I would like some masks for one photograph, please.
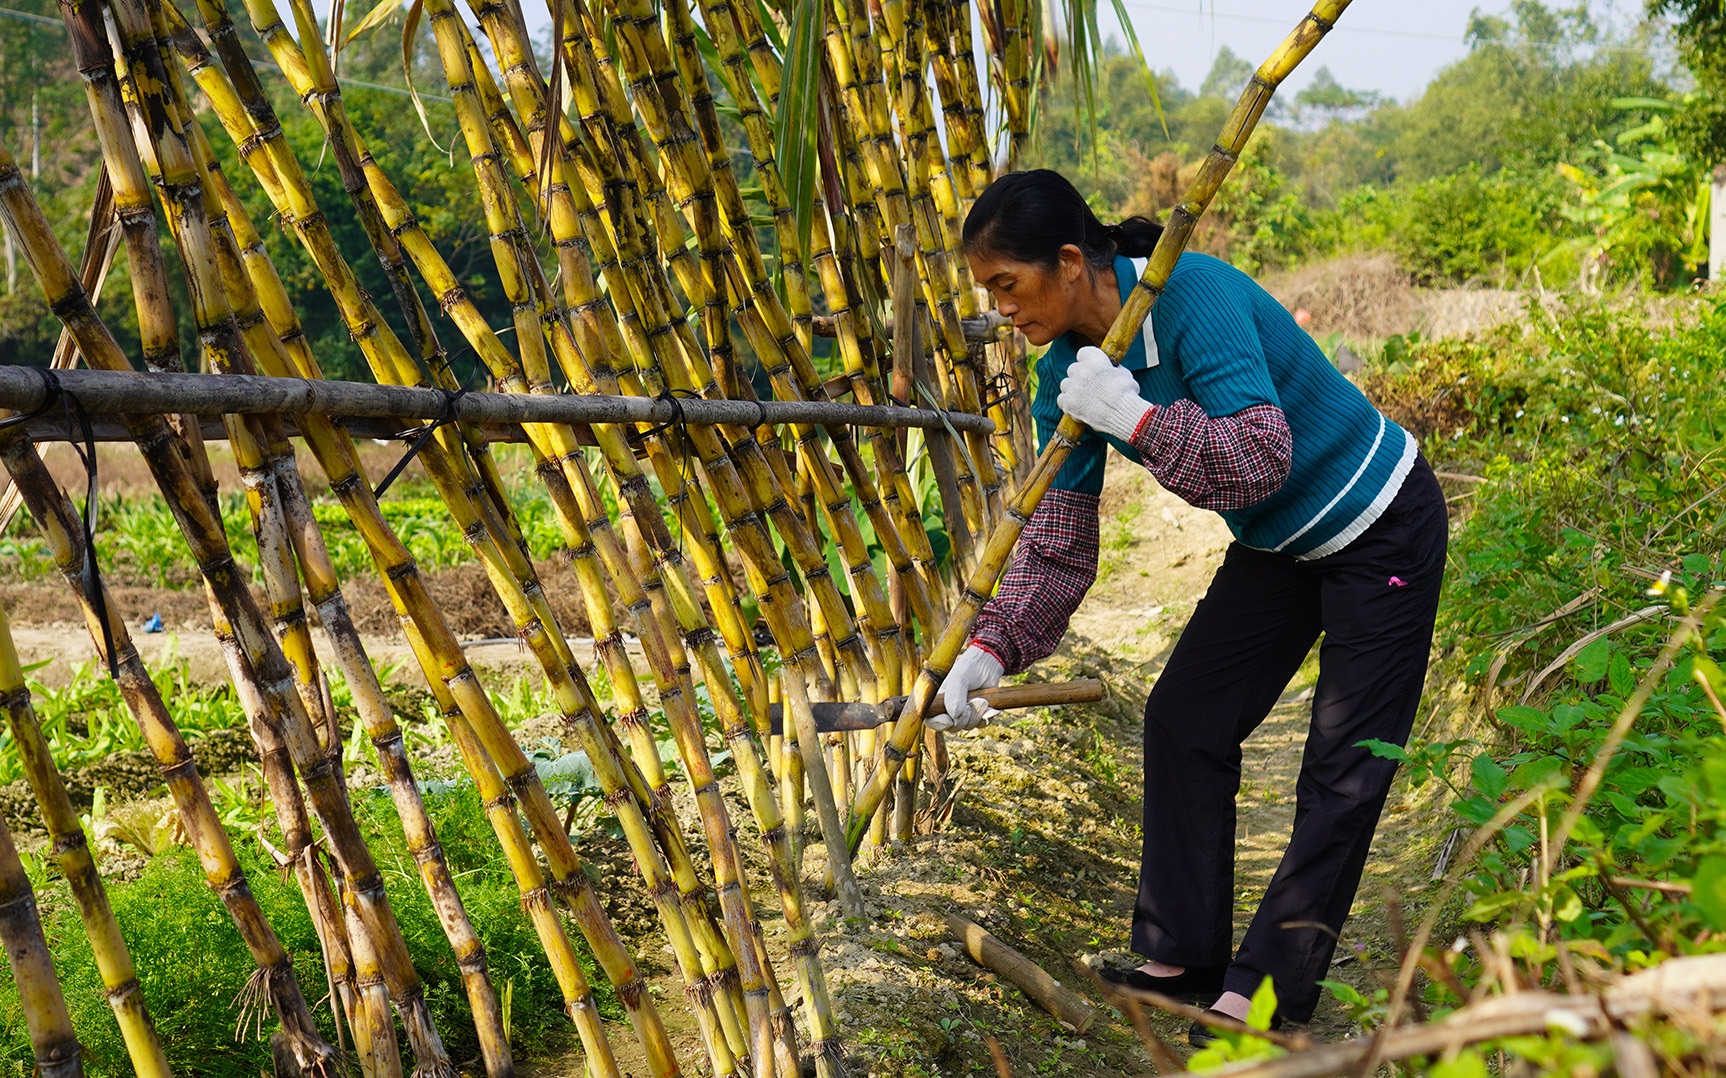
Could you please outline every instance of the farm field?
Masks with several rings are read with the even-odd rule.
[[[1723,315],[1704,297],[1654,314],[1584,303],[1558,307],[1550,327],[1481,326],[1471,338],[1394,344],[1358,375],[1385,407],[1422,434],[1453,502],[1453,554],[1428,695],[1335,968],[1335,986],[1307,1033],[1334,1040],[1373,1022],[1396,964],[1397,939],[1439,893],[1434,870],[1492,800],[1589,762],[1614,705],[1648,665],[1673,623],[1664,615],[1621,624],[1621,614],[1644,609],[1663,566],[1701,595],[1722,572],[1713,398],[1718,384],[1699,377],[1721,340]],[[834,996],[858,1069],[881,1075],[986,1073],[985,1035],[997,1036],[1018,1074],[1151,1073],[1151,1063],[1125,1023],[1108,1018],[1080,1037],[957,951],[942,918],[964,911],[1097,1002],[1074,962],[1125,961],[1124,930],[1136,884],[1141,699],[1228,541],[1220,521],[1161,490],[1147,474],[1115,461],[1105,490],[1100,575],[1059,652],[1027,675],[1032,681],[1101,676],[1111,693],[1104,703],[1025,713],[1009,724],[949,739],[958,807],[943,830],[861,860],[869,923],[848,924],[831,896],[815,905]],[[26,657],[54,657],[34,672],[70,785],[120,894],[174,887],[188,902],[209,901],[174,841],[167,803],[134,739],[120,752],[102,738],[119,729],[115,697],[88,668],[89,639],[27,553],[10,564],[0,594]],[[1715,833],[1701,815],[1693,830],[1667,822],[1709,773],[1721,723],[1697,678],[1666,674],[1591,813],[1600,839],[1659,879],[1705,873]],[[629,855],[580,777],[559,769],[569,749],[521,651],[498,614],[483,615],[474,567],[458,558],[432,572],[504,714],[570,812],[580,852],[607,881],[607,911],[643,950],[657,995],[676,994],[675,976],[656,949],[651,908],[627,882]],[[264,820],[263,793],[197,592],[150,581],[177,570],[116,559],[112,572],[130,625],[160,614],[168,632],[141,635],[218,790],[224,816],[245,830]],[[1554,917],[1580,953],[1607,964],[1639,961],[1623,944],[1635,930],[1585,878],[1544,893],[1524,890],[1529,845],[1516,824],[1443,912],[1442,932],[1458,938],[1525,902],[1529,915]],[[1239,917],[1249,915],[1286,835],[1313,668],[1309,664],[1249,743],[1239,822]],[[482,882],[496,854],[461,846],[474,805],[399,636],[383,625],[365,636],[405,720],[419,714],[429,728],[407,736],[450,846]],[[511,932],[513,899],[506,884],[481,924],[498,963],[514,962],[515,1032],[531,1073],[560,1074],[568,1035],[533,1002],[551,988],[533,970],[531,944]],[[1707,901],[1653,896],[1635,916],[1708,951]],[[120,454],[104,471],[114,505],[145,504]],[[366,746],[356,740],[345,753],[353,789],[378,788]],[[1506,743],[1479,702],[1488,682],[1518,705],[1497,709],[1517,733]],[[27,791],[9,774],[0,793],[30,847]],[[391,813],[384,798],[367,817],[386,850]],[[1674,338],[1656,342],[1640,328],[1644,317],[1672,321]],[[411,910],[418,890],[409,874],[392,883],[392,897]],[[1178,1044],[1185,1022],[1153,1017],[1153,1026]],[[1684,517],[1646,515],[1651,501],[1688,508]],[[812,840],[804,875],[817,882],[823,863]],[[1654,392],[1653,380],[1695,388],[1679,396]],[[1610,534],[1583,534],[1591,518],[1609,520]],[[770,937],[776,925],[772,902],[762,902]],[[1539,437],[1517,420],[1540,415]],[[1585,401],[1620,402],[1618,414]]]

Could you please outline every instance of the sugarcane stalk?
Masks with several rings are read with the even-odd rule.
[[[130,145],[120,91],[95,4],[67,2],[59,5],[93,117],[112,194],[115,218],[124,237],[140,336],[140,352],[147,369],[154,371],[184,371],[184,366],[164,264],[156,234],[156,221],[149,185],[136,154],[118,155],[109,148]],[[193,459],[200,462],[199,484],[208,493],[216,486],[201,445],[201,432],[195,419],[177,416],[173,426],[193,449]]]
[[[521,783],[532,793],[537,786],[537,781],[532,775],[532,769],[524,757],[521,757],[520,750],[514,747],[514,743],[507,740],[507,733],[501,730],[501,724],[497,723],[494,714],[482,714],[482,731],[490,731],[490,743],[497,745],[497,749],[507,755],[513,752],[514,757],[518,757],[518,762],[512,761],[514,774],[520,778],[521,774],[526,773],[526,778],[521,778]],[[556,822],[556,814],[549,809],[549,802],[544,802],[538,815],[540,819],[535,819],[535,830],[546,830]],[[628,975],[625,979],[625,988],[628,988],[627,981],[633,978],[633,967],[620,961],[613,961],[608,967],[608,973],[627,971]],[[595,950],[602,953],[602,957],[617,957],[622,947],[606,947],[602,941],[600,945],[595,945]],[[652,1021],[641,1021],[640,1026],[651,1038],[659,1024]],[[571,860],[570,864],[557,864],[553,870],[562,875],[576,863]],[[649,1051],[662,1059],[670,1059],[670,1052],[649,1047]],[[583,911],[587,916],[587,923],[591,924],[595,921],[589,911]],[[633,1001],[640,1010],[643,1001],[638,998]],[[539,800],[544,798],[544,792],[537,790],[539,794]],[[569,841],[559,835],[563,840],[564,848]],[[448,473],[443,473],[446,482],[450,477]],[[477,697],[476,704],[483,701],[483,697]],[[495,566],[495,561],[492,567],[501,571],[501,566]],[[454,643],[450,639],[449,646],[454,648]],[[497,573],[494,573],[494,581],[497,580]],[[445,486],[445,493],[450,489]],[[625,992],[627,996],[631,993]]]
[[[726,684],[720,679],[723,675],[723,669],[715,662],[710,665],[704,663],[709,687],[715,690],[713,697],[716,706],[720,711],[721,724],[729,741],[736,747],[740,739],[746,738],[748,730],[739,711],[734,719],[727,716],[727,708],[736,706],[729,693],[716,691]],[[746,783],[746,788],[758,791],[751,799],[757,811],[758,821],[763,827],[765,836],[777,836],[781,829],[779,822],[770,815],[772,808],[769,783],[763,772],[757,771],[757,779]],[[825,1007],[825,995],[824,984],[817,988],[812,976],[811,983],[805,992],[806,998],[820,1001],[819,1006]],[[755,751],[739,752],[736,757],[740,762],[740,769],[758,765]],[[799,953],[800,976],[806,974],[811,963],[815,974],[819,975],[819,964],[814,962],[805,962]],[[823,1026],[812,1025],[818,1040],[825,1040],[823,1027],[830,1029],[830,1019],[823,1020]],[[806,925],[798,925],[796,916],[788,916],[788,923],[792,924],[794,933],[806,932]],[[786,905],[788,910],[800,910],[800,899],[794,906],[789,900]],[[794,953],[810,951],[812,947],[798,947],[794,945]],[[796,877],[793,871],[787,877],[794,883]],[[571,39],[566,35],[566,42]]]
[[[747,934],[739,934],[738,925],[747,923],[750,915],[739,907],[734,884],[728,884],[727,875],[735,872],[735,855],[727,859],[725,811],[715,788],[710,797],[704,794],[700,782],[702,771],[711,771],[699,733],[699,722],[687,697],[676,686],[661,683],[661,697],[698,795],[704,820],[709,823],[709,840],[714,856],[721,903],[730,926],[747,997],[764,992],[759,969],[752,968]],[[455,51],[461,43],[450,22],[455,14],[446,1],[434,0],[430,7],[433,28],[438,37],[451,92],[455,95],[474,159],[495,158],[487,126],[479,115],[465,49]],[[581,698],[566,705],[564,711],[578,731],[586,735],[597,707],[578,675],[569,688]],[[717,1044],[709,1045],[716,1067],[725,1074],[734,1066],[729,1054]],[[662,914],[673,932],[681,928],[682,919],[665,895]],[[644,641],[663,649],[664,644],[653,631],[652,619],[644,619]],[[656,871],[651,863],[643,863],[651,848],[637,844],[637,860],[645,874]],[[664,676],[670,674],[668,656],[660,654],[653,665]],[[613,581],[631,580],[626,569],[615,569]],[[650,875],[649,888],[666,895]],[[632,831],[627,813],[622,813],[627,833]],[[765,1019],[751,1024],[764,1032]],[[590,744],[590,753],[598,755],[602,748]],[[609,792],[628,789],[621,782]],[[712,824],[716,814],[721,831]],[[641,843],[646,841],[645,832],[639,832]],[[686,975],[694,976],[693,969],[685,968]],[[498,215],[494,212],[494,235]],[[738,939],[746,945],[739,951]]]
[[[42,1078],[81,1078],[84,1072],[82,1056],[44,936],[34,894],[8,827],[0,818],[0,936],[19,997],[37,1069]]]
[[[968,125],[973,134],[968,163],[971,189],[979,192],[992,180],[992,149],[988,136],[976,66],[969,62],[956,62],[955,66],[962,112],[968,117]],[[948,24],[952,56],[968,58],[973,54],[973,33],[971,23],[971,4],[966,0],[949,0],[950,17]]]
[[[253,734],[279,740],[303,778],[345,877],[361,903],[421,1071],[428,1076],[449,1073],[449,1063],[424,1002],[423,993],[376,868],[353,819],[336,760],[320,745],[305,704],[308,698],[322,702],[314,673],[306,697],[293,688],[294,674],[279,643],[262,629],[261,618],[245,586],[236,576],[221,524],[206,504],[192,504],[184,494],[184,462],[163,450],[152,424],[132,422],[134,434],[165,495],[179,503],[178,519],[211,592],[213,613],[231,628],[231,659],[237,682],[255,678],[264,710],[254,712]],[[128,0],[115,0],[115,9],[135,82],[158,79],[173,93],[158,95],[149,133],[154,151],[146,165],[159,171],[174,227],[193,286],[194,308],[213,367],[244,372],[250,369],[230,303],[217,273],[218,260],[203,195],[196,143],[185,134],[190,120],[179,108],[178,70],[163,63],[147,15]],[[259,510],[269,532],[259,537],[273,600],[284,610],[299,611],[299,589],[293,571],[279,516],[266,507]],[[250,429],[236,424],[229,429],[241,464],[273,488],[273,476]],[[295,631],[286,637],[310,663],[311,650],[301,611]],[[291,771],[271,779],[280,806],[293,781]],[[260,739],[268,771],[275,751]]]
[[[519,784],[527,796],[536,832],[542,832],[542,842],[561,838],[563,847],[567,850],[567,837],[558,833],[550,840],[543,836],[555,832],[556,817],[526,759],[490,710],[488,701],[469,695],[478,711],[478,732],[490,752],[501,753],[514,782]],[[297,177],[297,165],[284,153],[267,162],[256,162],[267,189],[275,196],[291,202],[305,199],[303,178]],[[369,355],[382,360],[383,372],[393,374],[407,370],[386,332],[368,318],[355,335],[373,344]],[[454,489],[456,503],[466,502],[459,469],[454,470],[447,460],[440,465],[431,467],[435,478],[443,479],[447,498]],[[338,299],[348,304],[350,310],[361,301],[344,286],[352,278],[338,258],[330,261],[335,272],[330,273]],[[602,962],[612,958],[607,972],[627,973],[626,980],[634,977],[633,966],[617,954],[621,948],[603,940],[595,948],[602,953]],[[497,561],[498,551],[488,543],[482,554],[495,582],[509,571]],[[320,252],[319,237],[313,228],[300,229],[317,256]],[[655,1035],[658,1022],[645,1019],[639,1025],[649,1036]],[[440,455],[428,449],[428,467],[439,461]],[[650,1053],[668,1059],[668,1051],[649,1049]],[[591,911],[583,909],[579,914],[592,923]],[[567,870],[574,861],[557,864],[556,869]],[[488,534],[496,529],[488,527],[481,530]],[[280,140],[265,139],[266,146]],[[638,1010],[644,1004],[636,999]]]
[[[764,267],[747,226],[748,219],[710,101],[697,115],[721,207],[732,228],[734,250],[743,257],[732,260],[732,267],[744,280],[732,282],[740,297],[751,296],[755,303],[736,312],[782,394],[794,400],[800,396],[787,375],[798,356],[807,361],[766,278]],[[818,548],[812,542],[797,513],[785,499],[783,482],[774,496],[757,464],[754,473],[758,504],[765,504],[822,608],[841,654],[867,693],[876,678],[853,628],[851,615],[840,598]],[[862,569],[856,553],[861,541],[847,503],[844,519],[834,521],[847,548],[847,564]],[[807,465],[826,479],[827,490],[837,486],[825,458],[808,454],[809,442],[800,445]],[[733,440],[733,451],[743,459],[760,461],[758,446],[752,440]],[[789,652],[802,650],[797,639],[775,636]],[[764,325],[755,320],[777,311],[777,321]],[[732,52],[736,51],[735,33],[726,37]],[[785,363],[768,358],[775,355],[787,357]],[[689,67],[686,46],[684,64]]]
[[[323,566],[308,578],[324,624],[336,638],[338,656],[382,762],[424,881],[453,944],[474,1011],[490,1075],[508,1075],[512,1068],[502,1030],[501,1013],[486,977],[484,953],[466,918],[409,769],[401,736],[334,586],[334,573],[326,558],[302,555],[302,564]],[[322,416],[300,416],[301,426],[336,492],[367,542],[400,609],[404,594],[416,605],[419,618],[437,617],[406,551],[386,525],[355,458],[349,437]],[[261,240],[223,182],[230,223],[240,226],[245,265],[265,298],[272,325],[292,355],[293,368],[270,373],[317,377],[317,370],[278,277],[261,251]],[[612,1057],[596,1020],[593,999],[554,914],[536,907],[533,917],[596,1075],[616,1073],[600,1063]],[[528,896],[544,889],[518,826],[502,823],[498,810],[488,810]],[[294,536],[304,549],[316,532],[302,494],[295,502],[304,516]],[[444,628],[442,641],[447,654],[461,651]],[[428,674],[435,675],[440,665],[428,665]],[[433,690],[444,689],[434,676]]]
[[[474,681],[471,671],[448,681],[433,676],[428,682],[435,701],[477,789],[522,896],[523,907],[540,940],[582,1044],[588,1073],[596,1078],[619,1078],[621,1073],[599,1017],[595,997],[555,908],[554,885],[546,882],[516,808],[517,802],[467,717],[452,688],[458,686],[471,695]],[[429,624],[413,608],[419,605],[412,593],[390,592],[410,645],[424,670],[432,673],[450,665],[438,641],[422,634],[420,626]],[[634,995],[644,994],[644,987],[637,979],[621,997],[627,1011],[635,1011]],[[675,1069],[674,1061],[654,1056],[651,1046],[647,1057],[656,1070]]]
[[[990,534],[976,572],[972,573],[938,642],[932,647],[870,782],[855,799],[847,825],[847,839],[855,849],[883,796],[920,736],[924,714],[965,643],[976,616],[997,583],[1018,538],[1085,428],[1068,415],[1060,422],[1007,511],[1006,517]],[[1101,346],[1116,363],[1123,356],[1166,283],[1197,222],[1234,165],[1276,88],[1323,37],[1351,0],[1321,0],[1257,70],[1230,115],[1216,143],[1171,216],[1143,272]]]
[[[71,889],[109,1002],[136,1073],[145,1078],[166,1078],[170,1071],[135,974],[135,969],[76,813],[36,717],[5,611],[0,608],[0,705],[6,712],[8,724],[58,864]]]
[[[85,603],[86,616],[98,641],[106,634],[113,641],[122,688],[175,795],[187,830],[204,863],[206,874],[244,935],[297,1059],[304,1067],[320,1069],[333,1052],[316,1032],[284,951],[252,898],[182,740],[116,616],[102,620],[81,586],[85,555],[80,529],[20,429],[0,434],[0,453],[33,514],[48,536],[58,563]],[[125,363],[97,317],[34,199],[30,197],[12,157],[0,146],[0,217],[19,243],[49,303],[78,340],[80,350],[93,365],[99,358]],[[176,444],[158,419],[160,447]],[[193,499],[207,510],[185,472]]]

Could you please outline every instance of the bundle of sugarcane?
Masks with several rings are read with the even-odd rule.
[[[510,345],[482,317],[347,113],[325,35],[306,0],[291,3],[292,30],[267,0],[246,0],[246,15],[318,123],[409,335],[399,338],[345,260],[222,0],[197,0],[196,25],[166,0],[87,0],[63,5],[116,200],[148,365],[171,370],[178,340],[151,187],[181,258],[207,367],[220,372],[321,379],[322,371],[259,235],[195,116],[207,104],[285,226],[304,246],[378,383],[441,388],[454,406],[461,389],[417,287],[425,285],[501,391],[756,399],[732,334],[740,332],[779,399],[821,401],[844,391],[866,406],[893,399],[994,417],[1003,430],[927,437],[942,508],[962,548],[945,575],[937,564],[900,439],[891,433],[753,422],[592,425],[593,460],[567,424],[523,425],[580,588],[617,712],[608,720],[541,587],[497,461],[477,425],[438,421],[416,441],[421,462],[547,680],[568,731],[591,759],[689,991],[708,1064],[719,1074],[795,1072],[800,1041],[766,946],[696,703],[698,671],[761,837],[787,928],[805,1031],[822,1075],[840,1074],[843,1060],[804,894],[800,838],[807,782],[840,898],[860,914],[848,849],[882,812],[952,648],[1059,462],[1059,449],[1029,466],[1025,404],[984,399],[997,378],[1025,386],[1023,350],[966,339],[980,303],[957,247],[963,206],[991,177],[992,152],[963,2],[803,3],[778,13],[758,4],[551,0],[554,57],[542,73],[520,4],[472,4],[489,46],[482,50],[450,0],[423,3],[484,212],[496,277],[513,310]],[[268,611],[243,586],[213,507],[215,484],[194,423],[125,417],[196,558],[271,789],[286,864],[301,883],[365,1074],[398,1073],[392,1002],[422,1072],[449,1069],[386,895],[345,798],[338,726],[307,627],[307,596],[330,638],[461,970],[490,1075],[513,1069],[486,963],[429,823],[395,719],[350,618],[279,417],[229,416],[225,421],[250,506]],[[596,1075],[620,1072],[554,900],[566,906],[624,1005],[649,1070],[667,1076],[681,1069],[629,950],[609,922],[536,772],[489,699],[401,541],[386,522],[346,431],[323,414],[293,419],[369,551],[505,853]],[[279,945],[251,899],[187,751],[89,565],[87,538],[19,427],[0,433],[0,450],[164,769],[207,873],[245,936],[301,1066],[327,1059]],[[2,150],[0,212],[88,364],[129,368]],[[1025,44],[1037,4],[986,7],[1015,160],[1028,136],[1034,99]],[[686,776],[710,865],[697,864],[660,758],[647,697],[624,649],[613,600],[628,612]],[[822,742],[809,704],[838,695],[874,702],[912,687],[915,698],[887,744]],[[1159,280],[1275,85],[1310,41],[1261,70],[1260,97],[1243,106],[1145,279]],[[837,338],[843,378],[825,383],[811,355],[815,298],[809,268]],[[747,147],[770,218],[777,283],[732,158]],[[699,43],[709,41],[747,146],[728,145]],[[51,827],[71,835],[45,754],[30,772]],[[783,664],[772,680],[743,611],[752,596]],[[893,833],[910,834],[915,786],[899,782]],[[769,735],[767,703],[782,695],[797,733]],[[343,887],[337,896],[314,839],[321,830]],[[848,843],[834,788],[854,802]],[[940,95],[947,142],[936,133],[931,88]],[[92,897],[89,932],[112,935]],[[948,622],[950,581],[970,577]],[[884,555],[886,582],[873,561],[863,521]],[[124,981],[123,943],[105,975]],[[1009,505],[1002,469],[1022,480]],[[535,236],[550,237],[550,277]]]
[[[909,756],[922,727],[922,719],[941,682],[964,646],[976,615],[996,585],[1018,538],[1085,428],[1070,417],[1064,417],[1035,463],[1003,520],[990,535],[979,566],[967,582],[951,618],[930,651],[907,703],[884,750],[883,765],[854,801],[847,824],[848,841],[855,849],[886,795],[890,782]],[[1329,30],[1350,0],[1321,0],[1255,73],[1226,122],[1224,130],[1170,218],[1145,269],[1100,347],[1117,363],[1125,353],[1167,281],[1199,218],[1227,177],[1277,87]]]

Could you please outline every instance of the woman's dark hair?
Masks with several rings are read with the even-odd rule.
[[[966,218],[961,235],[966,254],[986,252],[1051,269],[1057,263],[1060,249],[1069,243],[1077,247],[1091,265],[1106,269],[1116,255],[1138,258],[1150,255],[1163,231],[1162,226],[1138,215],[1113,225],[1103,225],[1070,182],[1055,170],[1014,171],[994,181],[976,200]]]

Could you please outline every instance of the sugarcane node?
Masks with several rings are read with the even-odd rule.
[[[88,847],[88,842],[84,831],[81,827],[65,833],[55,839],[50,848],[52,854],[57,857]]]
[[[109,1000],[111,1005],[117,1005],[142,991],[139,980],[134,976],[109,987],[105,992],[105,997]]]
[[[183,758],[170,763],[161,765],[159,769],[165,781],[171,784],[177,781],[195,779],[197,775],[195,761],[181,742],[181,750],[188,754]]]

